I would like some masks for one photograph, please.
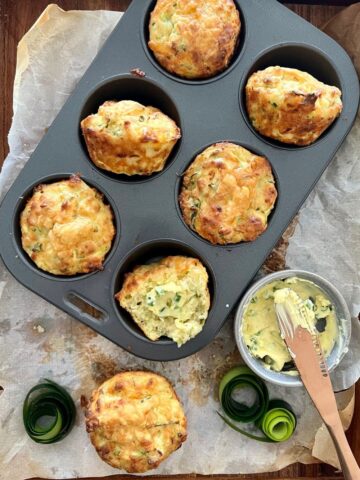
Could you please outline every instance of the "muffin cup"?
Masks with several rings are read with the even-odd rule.
[[[101,174],[120,182],[133,183],[138,183],[151,180],[160,175],[169,167],[176,157],[181,144],[182,138],[178,139],[172,149],[162,169],[149,175],[127,175],[120,173],[116,173],[99,167],[91,160],[86,144],[85,139],[80,126],[80,122],[90,115],[97,113],[100,106],[105,102],[111,100],[117,101],[128,100],[135,101],[145,106],[150,106],[158,109],[176,123],[177,127],[181,128],[181,120],[177,106],[171,97],[160,85],[148,79],[132,75],[115,75],[102,81],[90,92],[83,105],[80,114],[79,123],[79,138],[84,152],[89,161],[89,164]]]
[[[246,95],[245,91],[247,83],[253,73],[271,66],[277,66],[298,69],[312,75],[318,80],[328,85],[339,87],[343,94],[344,89],[338,72],[331,58],[319,49],[304,43],[287,43],[275,45],[265,50],[256,58],[244,77],[241,83],[239,94],[239,102],[241,111],[245,121],[252,132],[262,141],[279,149],[290,150],[303,149],[310,148],[325,138],[332,130],[340,118],[335,119],[315,141],[308,145],[297,145],[285,143],[263,135],[255,129],[250,120],[246,105]]]
[[[205,328],[207,320],[212,316],[212,307],[215,302],[215,294],[216,290],[214,276],[213,272],[208,262],[193,249],[182,243],[174,241],[170,239],[159,239],[159,240],[148,242],[137,247],[125,258],[120,267],[114,276],[112,289],[113,293],[113,308],[116,312],[118,321],[133,335],[140,339],[149,346],[157,345],[160,348],[166,345],[174,345],[175,343],[169,337],[161,337],[155,341],[150,340],[139,327],[128,311],[120,305],[119,301],[115,298],[115,294],[119,292],[123,286],[126,274],[132,272],[135,267],[141,265],[148,265],[168,256],[174,256],[178,255],[198,259],[207,271],[209,279],[208,282],[208,287],[210,295],[210,306],[207,318],[204,324]],[[191,341],[195,342],[200,341],[203,337],[204,327]]]
[[[149,23],[151,14],[155,7],[157,0],[151,0],[148,5],[145,15],[143,17],[143,22],[141,26],[141,39],[143,48],[149,60],[163,75],[177,82],[192,85],[198,85],[205,84],[219,80],[229,73],[237,64],[241,57],[246,40],[246,33],[247,31],[246,20],[241,8],[238,0],[234,0],[235,6],[238,11],[240,18],[241,26],[238,40],[235,46],[233,54],[228,65],[221,71],[207,78],[194,78],[192,79],[179,76],[166,70],[158,61],[148,45],[150,35],[149,34]]]
[[[12,228],[13,232],[12,237],[17,253],[17,258],[21,258],[24,263],[31,269],[38,274],[51,280],[70,282],[75,280],[79,280],[97,274],[100,270],[96,270],[86,273],[79,273],[71,275],[64,275],[54,274],[44,270],[40,269],[24,250],[22,246],[20,222],[20,217],[28,201],[33,195],[35,189],[40,185],[45,185],[69,179],[74,173],[57,173],[41,178],[27,188],[19,198],[13,214],[12,223]],[[85,182],[88,187],[96,189],[103,196],[103,200],[105,204],[110,206],[112,214],[112,218],[115,229],[115,233],[109,250],[106,254],[103,263],[103,268],[106,268],[108,262],[111,258],[119,241],[121,229],[120,220],[120,216],[116,205],[114,201],[107,191],[99,184],[86,176],[80,175],[81,180]]]

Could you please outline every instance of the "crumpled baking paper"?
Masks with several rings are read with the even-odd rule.
[[[293,406],[299,421],[295,435],[286,443],[271,445],[256,443],[229,429],[215,413],[219,407],[216,391],[220,377],[231,367],[241,362],[233,337],[231,319],[214,341],[200,352],[186,359],[167,363],[144,361],[124,351],[21,286],[0,263],[0,387],[0,440],[0,479],[20,480],[31,477],[61,478],[111,475],[119,472],[99,459],[87,437],[80,405],[80,395],[90,396],[92,390],[108,377],[123,369],[146,368],[165,375],[174,385],[187,413],[189,434],[186,443],[155,471],[159,474],[196,473],[201,474],[251,473],[278,470],[296,461],[307,463],[321,460],[339,466],[327,433],[305,390],[269,386],[271,397],[285,398]],[[83,73],[121,16],[119,12],[65,12],[51,4],[19,44],[14,93],[14,117],[9,136],[10,151],[0,176],[0,196],[6,192]],[[278,267],[283,263],[287,241],[289,245],[286,259],[288,266],[306,268],[323,274],[339,286],[357,315],[359,304],[358,279],[360,252],[355,242],[359,221],[355,216],[358,209],[354,202],[360,187],[360,166],[355,153],[360,146],[360,120],[300,213],[298,224],[293,224],[294,236],[285,240],[275,255],[279,256]],[[78,407],[77,421],[71,434],[60,443],[52,445],[36,445],[25,433],[22,423],[22,402],[28,390],[43,377],[51,378],[69,389]],[[360,370],[359,327],[354,321],[353,340],[349,353],[337,371],[336,388],[347,388],[358,378]],[[345,429],[350,424],[354,406],[354,388],[336,394]],[[329,255],[321,251],[324,244]]]

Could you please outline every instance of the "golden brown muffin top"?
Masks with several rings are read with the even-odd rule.
[[[205,1],[193,0],[158,0],[151,14],[149,28],[150,38],[148,44],[158,61],[166,70],[179,76],[191,79],[211,77],[225,69],[228,65],[232,57],[237,44],[240,30],[240,16],[233,0],[209,0]]]
[[[20,216],[20,223],[23,248],[39,268],[48,272],[59,275],[72,275],[101,269],[106,254],[109,250],[115,233],[111,208],[103,202],[103,197],[95,188],[91,188],[76,175],[65,180],[47,184],[38,185],[27,202],[25,207]]]
[[[157,467],[186,440],[187,433],[186,428],[187,424],[185,415],[181,404],[173,388],[167,379],[155,373],[144,371],[127,371],[118,374],[103,383],[98,389],[93,392],[86,411],[86,428],[92,442],[99,456],[113,467],[125,470],[131,473],[140,473]]]
[[[342,109],[341,92],[337,87],[327,85],[319,81],[309,74],[296,69],[275,66],[253,73],[246,84],[246,104],[249,117],[252,124],[262,135],[285,143],[297,145],[308,145],[314,142],[340,114]]]
[[[164,336],[172,339],[180,346],[194,337],[202,330],[207,317],[210,304],[210,296],[208,288],[208,275],[206,269],[198,259],[178,255],[165,257],[159,261],[146,265],[137,266],[131,272],[127,273],[121,289],[116,296],[121,306],[126,309],[148,338],[155,341]]]
[[[254,154],[239,145],[227,142],[223,142],[212,145],[199,154],[185,172],[179,200],[184,220],[190,228],[197,232],[200,236],[214,244],[228,244],[254,240],[267,228],[267,219],[274,205],[277,195],[271,168],[267,159]]]
[[[137,102],[128,100],[120,101],[107,101],[99,107],[98,113],[90,115],[81,121],[81,127],[91,159],[99,168],[119,174],[132,175],[148,175],[162,170],[172,149],[181,135],[180,131],[175,122],[156,108],[149,106],[145,106]]]

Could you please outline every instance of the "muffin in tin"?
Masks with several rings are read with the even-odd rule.
[[[99,108],[97,113],[88,116],[81,121],[81,127],[91,160],[100,168],[117,174],[132,175],[149,175],[162,170],[175,144],[181,136],[180,129],[173,120],[156,108],[149,106],[145,106],[137,102],[128,100],[120,101],[106,101]]]
[[[340,114],[342,110],[341,92],[337,87],[326,85],[307,73],[296,69],[274,66],[256,72],[251,75],[246,85],[246,106],[250,121],[254,128],[263,135],[283,143],[304,146],[313,143],[332,123]]]
[[[77,175],[73,175],[69,179],[47,184],[38,185],[33,192],[20,216],[21,241],[23,249],[40,269],[56,275],[73,275],[102,269],[105,256],[110,249],[115,232],[112,210],[109,205],[105,204],[101,193],[89,186]]]
[[[138,473],[157,468],[171,453],[180,448],[187,436],[187,422],[183,408],[173,388],[168,380],[162,376],[148,371],[126,371],[116,375],[103,383],[100,387],[93,392],[86,410],[86,427],[92,442],[100,458],[115,468],[123,469],[130,473]]]
[[[179,198],[180,207],[186,224],[203,238],[214,244],[230,244],[255,240],[267,227],[267,219],[274,206],[277,196],[277,192],[271,167],[267,159],[257,155],[236,144],[228,142],[220,142],[212,145],[199,154],[185,172]]]
[[[180,346],[194,337],[201,331],[207,318],[210,305],[210,296],[208,286],[208,274],[206,269],[198,259],[178,255],[165,257],[159,261],[150,264],[137,266],[131,272],[127,273],[121,290],[115,295],[121,306],[129,312],[133,319],[149,339],[154,341],[163,336],[170,338]]]
[[[241,25],[239,13],[233,0],[213,0],[209,1],[187,0],[158,0],[154,9],[151,13],[149,27],[149,40],[148,44],[160,65],[169,72],[187,79],[198,79],[211,77],[224,70],[232,59],[239,37]]]

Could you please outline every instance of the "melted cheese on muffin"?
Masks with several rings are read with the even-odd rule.
[[[192,258],[180,256],[173,256],[165,258],[158,262],[147,265],[138,266],[131,272],[127,274],[123,285],[120,291],[116,296],[122,307],[126,309],[148,338],[152,340],[157,340],[162,336],[166,336],[172,339],[180,346],[198,334],[202,329],[208,314],[210,299],[208,287],[208,275],[206,270],[199,260]]]
[[[184,177],[179,200],[180,205],[184,219],[188,226],[195,231],[202,237],[214,244],[227,244],[253,240],[257,238],[267,227],[267,219],[275,203],[277,194],[270,165],[266,158],[258,156],[238,145],[226,142],[222,142],[209,147],[199,154],[186,171]]]
[[[263,135],[285,143],[297,145],[308,145],[314,142],[340,114],[342,110],[341,92],[337,87],[327,85],[319,81],[309,74],[300,70],[275,66],[254,73],[249,79],[246,86],[246,104],[249,117],[252,124],[257,131]]]
[[[161,376],[151,372],[137,371],[126,371],[118,374],[105,382],[93,392],[86,411],[86,427],[91,440],[98,454],[102,459],[113,467],[125,470],[130,473],[139,473],[156,468],[173,452],[179,448],[186,439],[186,418],[181,404],[174,390],[168,380]]]
[[[101,268],[106,254],[110,249],[115,232],[112,212],[109,206],[104,203],[102,195],[95,189],[90,187],[77,176],[73,176],[69,179],[49,184],[37,186],[20,216],[20,223],[23,248],[39,268],[53,274],[62,275],[72,275],[80,273],[87,273]]]
[[[149,46],[158,61],[167,71],[186,78],[204,78],[213,76],[226,68],[232,57],[237,44],[241,25],[239,14],[233,0],[213,0],[209,1],[189,0],[158,0],[154,9],[151,14],[149,28]]]
[[[97,114],[90,115],[81,121],[81,127],[91,159],[99,168],[119,174],[132,175],[148,175],[162,170],[177,140],[181,137],[180,130],[173,120],[154,107],[144,106],[140,103],[128,100],[118,101],[106,101],[99,109]]]

